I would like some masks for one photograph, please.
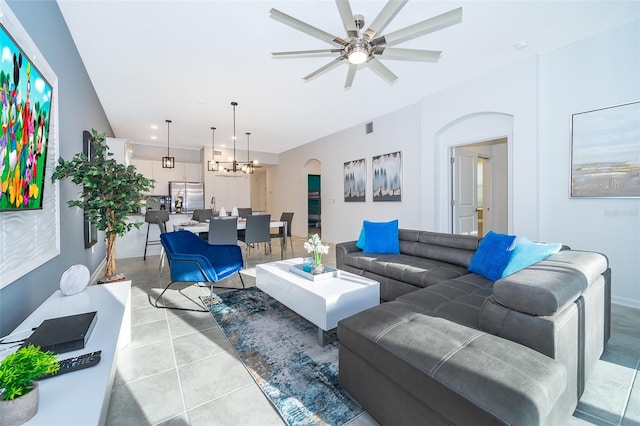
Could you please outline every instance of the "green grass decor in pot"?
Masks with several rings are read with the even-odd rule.
[[[30,419],[37,413],[38,403],[38,389],[36,380],[44,375],[54,373],[60,368],[57,359],[57,355],[50,351],[44,352],[38,347],[30,345],[7,356],[0,364],[0,417],[3,425],[17,426],[24,423]]]

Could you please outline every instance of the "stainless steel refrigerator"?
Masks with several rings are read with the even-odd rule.
[[[171,213],[177,213],[176,202],[178,199],[181,206],[181,213],[192,213],[195,209],[204,209],[204,184],[200,182],[169,181],[169,190],[171,197]]]

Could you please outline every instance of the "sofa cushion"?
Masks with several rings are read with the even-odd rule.
[[[399,302],[390,302],[367,310],[339,322],[338,335],[341,345],[356,353],[366,362],[416,398],[439,412],[453,423],[469,423],[469,412],[460,407],[474,407],[492,415],[499,423],[542,425],[566,386],[566,370],[561,364],[537,352],[516,343],[443,319],[415,313],[409,305]]]
[[[345,265],[387,277],[413,285],[421,288],[428,286],[453,278],[459,277],[468,273],[466,268],[430,259],[402,254],[395,255],[391,254],[370,254],[362,252],[353,252],[345,255],[342,261]]]
[[[547,244],[535,243],[522,236],[516,238],[515,246],[509,261],[502,273],[502,277],[505,277],[527,267],[547,258],[551,255],[557,253],[562,248],[562,244],[558,243]]]
[[[398,220],[386,222],[373,222],[365,220],[363,224],[359,238],[355,245],[366,253],[378,253],[399,254],[398,227]]]
[[[541,316],[548,316],[560,311],[577,299],[590,283],[595,281],[609,266],[606,257],[598,253],[568,250],[559,252],[546,259],[499,280],[494,284],[493,295],[496,301],[502,305],[520,312]]]
[[[430,286],[399,297],[395,300],[411,305],[414,311],[433,316],[441,317],[480,330],[480,311],[484,302],[492,293],[493,282],[479,275],[471,273]]]
[[[490,230],[481,241],[479,246],[472,259],[468,269],[489,279],[495,281],[502,277],[502,273],[510,259],[512,253],[510,250],[515,239],[515,236],[496,233]]]
[[[430,259],[448,263],[466,268],[468,267],[475,251],[478,247],[479,239],[473,236],[460,235],[440,233],[425,231],[420,231],[404,230],[399,230],[400,250],[401,253]]]

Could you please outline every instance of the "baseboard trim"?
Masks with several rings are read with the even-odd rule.
[[[627,298],[612,296],[612,303],[622,305],[633,308],[640,309],[640,300]]]
[[[104,270],[106,266],[106,257],[105,257],[90,276],[89,285],[92,285],[96,284],[97,280],[104,275]]]

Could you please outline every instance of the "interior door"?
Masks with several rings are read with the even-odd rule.
[[[492,169],[492,162],[490,158],[482,158],[481,160],[483,165],[482,169],[483,183],[482,188],[483,196],[482,194],[483,204],[483,231],[479,236],[484,236],[488,231],[493,229],[493,208],[492,191],[493,185],[492,178],[493,174]]]
[[[452,215],[453,233],[458,234],[477,235],[477,183],[476,179],[477,173],[477,154],[470,150],[454,147],[452,150],[452,160],[451,164],[452,170]]]

